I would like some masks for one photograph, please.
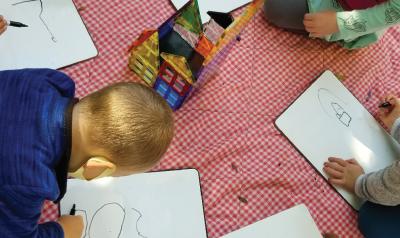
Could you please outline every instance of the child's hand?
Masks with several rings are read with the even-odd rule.
[[[0,15],[0,36],[7,28],[7,23],[3,16]]]
[[[345,189],[350,192],[355,193],[355,184],[357,179],[360,175],[364,174],[364,170],[358,163],[355,159],[345,160],[338,158],[329,157],[329,162],[325,162],[323,170],[327,174],[329,178],[329,182],[334,185],[336,185]]]
[[[59,218],[57,222],[62,226],[64,233],[64,237],[67,238],[81,238],[84,227],[84,224],[82,216],[80,216],[64,215]]]
[[[322,12],[314,13],[310,14],[306,14],[303,21],[305,28],[310,34],[311,37],[316,37],[320,38],[329,35],[333,34],[339,31],[339,28],[337,22],[336,16],[336,12],[332,11],[326,11]]]
[[[381,101],[388,102],[392,105],[388,108],[380,108],[379,112],[379,116],[381,120],[385,125],[387,128],[391,129],[396,119],[400,117],[400,100],[394,96],[392,95],[388,95]]]

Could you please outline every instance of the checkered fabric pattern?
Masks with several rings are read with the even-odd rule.
[[[202,83],[176,115],[176,135],[168,152],[155,170],[187,168],[197,168],[200,173],[209,238],[216,238],[301,203],[308,207],[321,232],[334,232],[343,237],[362,237],[357,228],[357,214],[313,169],[306,161],[274,127],[274,120],[317,76],[328,68],[341,77],[348,88],[372,114],[376,115],[379,98],[386,93],[400,92],[400,27],[390,29],[377,44],[361,50],[348,51],[335,44],[330,44],[280,30],[268,24],[261,10],[242,32],[240,40],[229,45],[215,60],[203,75]],[[77,95],[82,97],[113,82],[139,80],[127,67],[130,45],[143,29],[156,27],[175,11],[168,0],[133,1],[95,0],[74,0],[100,52],[97,58],[62,69],[77,82]],[[42,220],[53,220],[58,213],[57,207],[46,203]]]

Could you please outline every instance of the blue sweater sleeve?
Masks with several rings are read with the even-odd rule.
[[[61,96],[70,98],[74,97],[75,91],[75,84],[71,78],[67,75],[59,71],[50,69],[26,69],[22,70],[17,70],[3,71],[2,73],[6,74],[7,76],[16,80],[35,81],[39,80],[40,81],[46,81],[51,87],[59,92]]]
[[[42,204],[43,204],[44,198],[40,198],[37,194],[44,194],[36,189],[38,188],[23,186],[10,186],[4,185],[0,187],[0,237],[5,238],[63,238],[64,234],[61,226],[56,222],[49,222],[42,224],[37,224],[40,217]]]

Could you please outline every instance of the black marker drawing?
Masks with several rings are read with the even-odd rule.
[[[324,88],[320,88],[319,90],[318,88],[318,99],[322,109],[328,116],[337,118],[341,123],[347,127],[349,127],[352,120],[352,118],[348,112],[346,111],[342,105],[345,105],[345,103],[331,92],[329,90]]]
[[[139,222],[143,215],[142,214],[140,211],[134,208],[130,208],[133,210],[137,213],[139,214],[139,216],[136,222],[136,231],[139,236],[143,238],[147,238],[146,236],[142,235],[140,231],[139,232],[139,228],[138,226]]]
[[[103,205],[96,210],[89,221],[89,218],[86,210],[80,209],[76,209],[76,215],[82,215],[85,220],[86,227],[84,233],[83,238],[95,238],[99,237],[94,234],[96,225],[96,220],[99,220],[99,222],[103,222],[102,213],[107,214],[106,210],[113,210],[113,213],[117,214],[120,213],[121,217],[116,216],[112,218],[114,222],[116,218],[119,218],[121,221],[116,230],[117,232],[114,231],[115,235],[107,236],[110,238],[119,238],[121,235],[124,228],[126,216],[126,209],[120,204],[115,202],[111,202]],[[135,227],[137,233],[139,237],[144,238],[148,238],[142,234],[139,229],[139,222],[143,216],[141,212],[135,208],[131,208],[138,216]],[[109,230],[107,231],[111,233],[113,231]]]
[[[104,212],[108,210],[113,210],[113,213],[118,214],[119,212],[122,217],[120,225],[119,225],[117,234],[115,234],[116,236],[109,235],[110,238],[119,238],[121,234],[123,227],[126,215],[125,209],[119,203],[111,202],[113,203],[108,203],[103,205],[98,209],[95,212],[92,216],[89,226],[88,231],[89,229],[89,238],[94,238],[97,236],[93,234],[97,231],[94,229],[92,229],[96,223],[97,221],[102,222],[102,215],[103,211],[106,215],[108,213]],[[120,218],[116,216],[112,218],[114,220],[118,218]],[[111,230],[107,231],[111,233]]]
[[[338,103],[332,102],[331,105],[333,109],[336,113],[337,118],[338,118],[342,123],[343,124],[348,127],[350,126],[350,123],[352,119],[349,115]]]
[[[44,19],[43,17],[43,13],[44,9],[43,0],[26,0],[24,1],[17,2],[13,4],[12,5],[12,6],[16,6],[22,4],[32,2],[39,2],[40,4],[40,9],[39,18],[43,24],[47,31],[50,35],[51,36],[51,40],[55,43],[58,41],[50,29],[47,23]]]

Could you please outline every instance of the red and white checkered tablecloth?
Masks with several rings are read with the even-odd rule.
[[[200,171],[209,238],[216,238],[303,202],[308,207],[321,232],[334,232],[344,237],[362,237],[357,228],[357,214],[313,169],[306,161],[274,127],[274,119],[324,70],[329,69],[340,75],[349,89],[365,106],[371,113],[375,114],[379,97],[388,92],[400,92],[400,27],[390,29],[378,44],[361,50],[348,51],[335,44],[330,44],[285,32],[266,23],[261,10],[241,34],[241,40],[231,45],[216,60],[213,68],[204,75],[202,86],[176,114],[176,135],[168,152],[156,170],[194,167]],[[144,28],[156,27],[173,13],[174,9],[168,0],[131,1],[115,0],[75,0],[83,18],[99,50],[99,57],[64,69],[77,83],[77,96],[82,97],[113,82],[139,79],[127,67],[129,46]],[[45,205],[42,221],[55,219],[58,213],[56,206]]]

